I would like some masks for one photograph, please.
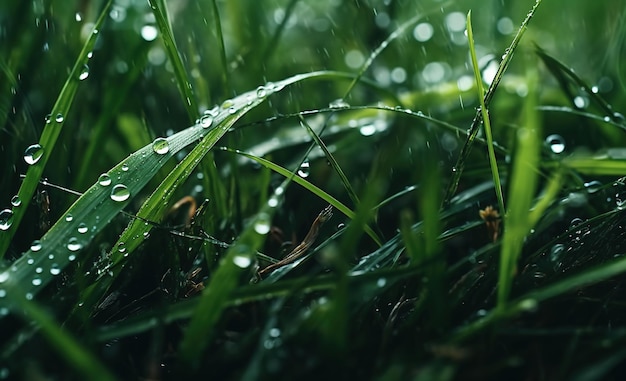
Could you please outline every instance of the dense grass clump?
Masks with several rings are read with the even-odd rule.
[[[0,2],[0,379],[244,379],[353,378],[391,380],[618,379],[625,365],[626,322],[624,210],[626,199],[625,73],[619,64],[624,48],[626,10],[611,2],[439,1],[198,1],[7,1]]]

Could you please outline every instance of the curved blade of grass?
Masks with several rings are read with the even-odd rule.
[[[327,147],[320,137],[311,127],[304,119],[300,114],[299,116],[300,122],[303,127],[305,127],[308,132],[312,137],[324,153],[326,158],[330,163],[333,168],[340,178],[343,185],[345,189],[351,199],[355,205],[359,205],[359,199],[351,185],[347,177],[339,165],[337,161]]]
[[[332,72],[321,71],[298,75],[265,87],[261,87],[224,102],[221,111],[213,117],[205,116],[200,120],[200,124],[209,123],[207,118],[211,118],[211,128],[197,146],[185,157],[146,200],[137,213],[138,219],[131,221],[114,246],[111,255],[111,272],[99,279],[97,283],[91,286],[82,294],[80,303],[84,303],[83,309],[94,305],[102,297],[119,273],[127,258],[145,239],[153,225],[144,223],[144,220],[159,221],[166,211],[172,196],[177,188],[185,181],[202,159],[222,136],[230,129],[235,122],[249,111],[259,105],[270,95],[281,90],[286,86],[303,80],[333,76]],[[126,247],[123,253],[116,249],[122,246]]]
[[[607,116],[612,119],[616,116],[610,104],[607,103],[597,91],[594,92],[587,84],[584,80],[583,80],[572,70],[553,57],[549,55],[538,46],[536,46],[536,53],[543,61],[546,66],[559,80],[564,91],[567,90],[566,84],[561,74],[563,74],[571,79],[577,88],[583,89],[586,93],[600,108],[605,114]],[[568,94],[573,103],[574,99]]]
[[[476,114],[469,130],[467,140],[462,148],[456,163],[453,169],[452,177],[446,191],[443,201],[443,205],[447,206],[456,192],[465,164],[477,135],[482,121],[482,113],[480,109]],[[518,45],[538,7],[541,3],[541,0],[537,0],[525,19],[522,23],[510,46],[506,49],[497,71],[484,97],[484,101],[485,107],[489,105],[498,86],[509,64]]]
[[[355,219],[355,213],[335,198],[321,189],[302,178],[296,175],[292,180],[295,182],[330,204],[336,209],[351,219]],[[291,176],[292,172],[266,159],[262,158],[237,150],[229,149],[225,149],[226,151],[235,153],[246,157],[257,162],[266,167],[287,178]],[[382,241],[374,231],[367,225],[364,228],[366,232],[379,246],[382,245]]]
[[[89,55],[95,45],[98,35],[98,31],[102,26],[108,15],[113,1],[108,0],[97,20],[92,31],[84,45],[52,109],[49,122],[44,129],[38,144],[43,148],[43,154],[36,164],[30,166],[17,194],[22,203],[19,207],[13,208],[13,217],[11,226],[6,231],[0,231],[0,259],[3,258],[32,198],[47,163],[50,158],[58,138],[64,125],[64,121],[70,110],[80,82],[79,76],[89,59]]]
[[[198,113],[198,109],[193,92],[191,83],[188,77],[177,47],[173,34],[165,0],[147,0],[155,17],[159,31],[162,37],[168,57],[172,63],[179,91],[183,97],[186,109],[191,121],[195,120]]]
[[[505,210],[501,183],[497,165],[497,161],[493,146],[493,140],[488,108],[485,103],[483,83],[481,77],[476,55],[471,20],[471,9],[467,15],[467,30],[470,54],[476,83],[476,87],[480,104],[480,110],[484,127],[487,145],[490,166],[494,183],[495,191],[500,211],[504,212]]]

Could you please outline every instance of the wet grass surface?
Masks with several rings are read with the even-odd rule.
[[[614,3],[559,2],[350,2],[322,1],[220,2],[112,1],[6,1],[0,4],[0,262],[0,379],[258,379],[335,378],[447,380],[461,379],[578,380],[618,379],[626,359],[624,210],[626,195],[624,73],[619,65],[624,49],[624,10]],[[272,271],[260,271],[290,255]]]

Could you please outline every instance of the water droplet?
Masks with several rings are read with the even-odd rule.
[[[46,124],[50,124],[51,122],[51,114],[47,114],[44,119],[44,120]]]
[[[75,260],[76,258],[77,257],[73,254],[72,254],[68,256],[68,260],[71,262]]]
[[[3,209],[5,210],[0,211],[0,230],[6,231],[7,230],[11,227],[13,220],[14,215],[12,210],[8,209]]]
[[[259,86],[256,91],[257,98],[264,98],[267,94],[267,92],[264,86]]]
[[[162,155],[168,153],[169,151],[169,143],[167,139],[165,138],[158,138],[156,139],[155,139],[152,145],[153,151],[158,154]]]
[[[350,107],[350,104],[348,102],[341,98],[339,98],[329,103],[329,108],[346,108]]]
[[[38,286],[42,284],[42,280],[39,278],[34,278],[32,281],[32,283],[34,286]]]
[[[130,192],[126,186],[122,184],[119,184],[114,186],[111,192],[110,197],[113,201],[120,202],[128,200],[130,196]]]
[[[21,200],[18,195],[16,195],[12,197],[11,201],[11,205],[15,207],[19,207],[21,204]]]
[[[43,268],[41,267],[37,267],[35,270],[35,271],[37,274],[41,274],[43,272]]]
[[[581,218],[575,218],[571,220],[570,224],[570,228],[574,228],[584,222]]]
[[[6,290],[2,289],[0,289],[0,298],[4,298],[6,295]]]
[[[303,162],[297,172],[297,173],[300,177],[305,178],[309,176],[310,172],[310,164],[308,160],[307,160]]]
[[[129,166],[127,164],[123,164],[121,168],[121,170],[125,172],[129,170]]]
[[[220,107],[224,110],[229,108],[233,106],[234,106],[234,101],[230,99],[227,99],[222,103]]]
[[[34,259],[33,258],[29,258],[27,261],[27,264],[32,265],[34,263]]]
[[[4,271],[5,272],[0,272],[0,284],[5,282],[8,278],[9,276],[8,272]]]
[[[573,101],[575,106],[578,108],[582,109],[587,107],[589,103],[589,101],[587,97],[581,96],[576,96]]]
[[[84,223],[80,223],[77,229],[78,233],[83,234],[87,232],[89,230],[87,225]]]
[[[120,242],[118,245],[117,250],[120,253],[125,253],[126,251],[125,243],[124,242]]]
[[[30,165],[33,165],[39,161],[43,155],[44,152],[42,147],[38,144],[34,144],[26,148],[24,153],[24,157],[23,157],[25,162]]]
[[[278,197],[274,196],[272,196],[268,201],[268,206],[272,208],[274,208],[279,205],[279,201]]]
[[[565,140],[561,136],[556,134],[552,134],[547,137],[545,141],[546,144],[550,149],[553,153],[558,154],[564,152],[566,146],[565,145]]]
[[[270,231],[271,225],[270,217],[268,214],[264,213],[260,213],[258,216],[254,226],[254,230],[259,234],[265,235],[266,234]]]
[[[77,238],[73,237],[69,239],[67,245],[68,250],[74,252],[79,250],[82,249],[82,245],[78,240]]]
[[[371,124],[368,124],[361,127],[360,126],[359,132],[364,136],[370,136],[376,133],[376,129],[375,125]]]
[[[32,242],[30,248],[31,251],[36,252],[40,251],[42,247],[42,245],[41,241],[37,240],[36,240]]]
[[[525,299],[519,303],[519,307],[523,310],[530,311],[528,312],[533,312],[537,310],[538,306],[538,304],[537,300],[533,299]]]
[[[208,128],[212,125],[213,121],[213,119],[211,115],[205,115],[200,118],[200,124],[202,128]]]
[[[247,268],[251,265],[252,261],[250,257],[242,255],[238,255],[233,258],[233,263],[237,266],[241,268]]]
[[[104,173],[99,176],[98,183],[102,186],[108,186],[110,185],[112,181],[110,177],[107,173]]]
[[[268,333],[270,337],[274,337],[275,338],[280,336],[281,334],[281,333],[280,329],[276,328],[271,328]]]
[[[50,270],[50,274],[53,275],[57,275],[61,273],[61,270],[57,264],[52,264]]]
[[[594,193],[601,189],[603,184],[600,181],[594,180],[583,184],[589,193]]]
[[[89,75],[89,67],[86,65],[84,65],[82,70],[81,71],[79,75],[79,80],[85,80]]]
[[[73,216],[71,214],[67,214],[65,217],[65,221],[67,222],[71,222],[73,220]]]
[[[387,282],[386,278],[379,278],[377,281],[377,286],[381,288],[385,286],[387,283]]]
[[[64,121],[64,117],[63,114],[59,113],[58,113],[55,118],[55,121],[58,123],[62,123]]]

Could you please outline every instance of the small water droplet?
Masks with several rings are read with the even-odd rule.
[[[32,283],[34,286],[38,286],[42,284],[42,280],[39,278],[34,278],[32,281]]]
[[[108,186],[113,182],[108,174],[109,173],[104,173],[99,176],[98,183],[102,186]]]
[[[348,102],[341,98],[339,98],[329,103],[329,108],[346,108],[350,107],[350,104]]]
[[[65,221],[67,222],[71,222],[73,220],[73,216],[71,214],[67,214],[65,217]]]
[[[34,259],[32,258],[28,258],[27,263],[27,264],[32,265],[34,263]]]
[[[44,120],[46,124],[50,124],[51,122],[51,114],[47,114],[44,119]]]
[[[77,257],[73,254],[72,254],[68,256],[68,260],[71,262],[75,260],[76,258]]]
[[[89,75],[89,69],[88,65],[84,65],[78,77],[80,81],[87,79]]]
[[[376,132],[376,126],[372,124],[368,124],[361,127],[360,126],[359,132],[364,136],[370,136],[375,134]]]
[[[7,230],[11,227],[13,220],[14,215],[12,210],[8,209],[3,209],[5,210],[0,211],[0,230],[6,231]]]
[[[42,247],[42,245],[41,241],[37,240],[36,240],[32,242],[30,248],[31,251],[36,252],[40,251]]]
[[[78,240],[77,238],[73,237],[69,239],[67,245],[68,250],[74,252],[79,250],[82,249],[82,245]]]
[[[156,139],[155,139],[152,145],[153,151],[158,154],[162,155],[168,153],[169,151],[169,143],[167,139],[165,138],[158,138]]]
[[[63,114],[59,113],[58,113],[55,118],[55,121],[58,123],[62,123],[64,121],[64,117]]]
[[[309,176],[310,172],[310,164],[308,160],[307,160],[303,162],[297,172],[297,173],[300,177],[305,178]]]
[[[43,268],[41,267],[37,267],[35,270],[35,271],[37,274],[41,274],[43,272]]]
[[[127,164],[123,164],[121,168],[121,170],[125,172],[129,170],[129,166]]]
[[[6,290],[2,289],[0,289],[0,298],[4,298],[6,295]]]
[[[584,222],[581,218],[575,218],[571,220],[570,224],[570,228],[574,228]]]
[[[565,140],[561,136],[556,134],[552,134],[547,137],[545,141],[546,144],[553,153],[558,154],[563,153],[566,147],[565,142]]]
[[[258,98],[264,98],[267,94],[267,92],[264,86],[259,86],[256,91],[257,97]]]
[[[208,128],[212,125],[213,121],[213,119],[211,115],[205,115],[200,118],[200,124],[202,128]]]
[[[120,242],[118,245],[117,250],[120,253],[125,253],[126,251],[125,243],[124,242]]]
[[[250,257],[242,255],[238,255],[233,258],[233,263],[237,266],[241,268],[247,268],[251,265],[252,261]]]
[[[587,190],[589,194],[590,193],[594,193],[601,189],[603,184],[600,181],[594,180],[583,184]]]
[[[234,106],[234,101],[231,99],[227,99],[222,103],[220,107],[224,110],[229,108],[233,106]]]
[[[15,207],[19,207],[21,204],[21,200],[18,195],[16,195],[12,197],[11,201],[11,205]]]
[[[130,192],[126,186],[122,184],[118,184],[113,187],[111,192],[110,197],[113,201],[120,202],[128,200],[130,197]]]
[[[279,205],[279,201],[278,197],[274,196],[272,196],[268,201],[268,206],[272,208],[274,208]]]
[[[87,232],[89,230],[87,225],[84,223],[80,223],[77,229],[78,233],[83,234]]]
[[[23,157],[25,162],[30,165],[33,165],[39,161],[43,155],[44,152],[42,146],[38,144],[33,144],[26,148],[25,152],[24,153],[24,157]]]
[[[270,231],[271,225],[270,217],[268,214],[264,213],[260,213],[258,216],[254,226],[255,231],[259,234],[265,235],[266,234]]]
[[[387,282],[386,278],[379,278],[377,281],[377,286],[381,288],[385,286],[387,283]]]

